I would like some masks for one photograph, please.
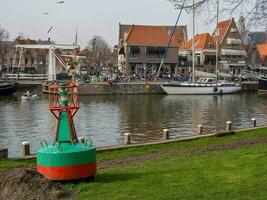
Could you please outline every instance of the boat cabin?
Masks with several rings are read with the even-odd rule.
[[[216,82],[215,78],[199,78],[198,82],[196,83],[203,84],[212,84]]]

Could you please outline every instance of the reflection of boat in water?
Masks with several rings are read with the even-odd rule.
[[[196,83],[188,83],[188,82],[177,84],[172,84],[174,83],[169,84],[165,84],[161,85],[162,89],[168,94],[177,95],[186,95],[205,94],[229,94],[238,92],[242,89],[241,88],[240,84],[232,83],[234,82],[229,82],[225,81],[216,83],[215,79],[213,78],[202,78]]]
[[[18,84],[18,82],[17,82],[1,81],[0,84],[0,93],[1,97],[3,95],[11,95],[16,92]]]
[[[265,76],[263,76],[259,78],[258,81],[258,93],[261,94],[267,94],[267,77]]]
[[[35,94],[31,95],[22,95],[21,98],[23,100],[27,100],[36,99],[38,96]]]

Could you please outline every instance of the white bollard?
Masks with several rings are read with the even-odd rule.
[[[168,140],[170,135],[169,132],[170,132],[169,129],[163,129],[163,138],[164,140]]]
[[[124,143],[125,145],[130,144],[131,144],[131,133],[125,133],[124,136]]]
[[[227,121],[226,124],[226,131],[231,131],[232,129],[232,122],[231,121]]]
[[[85,143],[85,137],[80,136],[79,138],[78,136],[78,141],[83,144]]]
[[[198,135],[203,135],[203,126],[202,125],[198,125],[197,128],[198,128],[197,132],[198,130]]]
[[[30,154],[30,145],[28,141],[24,141],[23,143],[22,141],[22,152],[23,156],[31,155]]]
[[[257,119],[253,118],[251,120],[251,125],[252,127],[256,127],[256,120]]]

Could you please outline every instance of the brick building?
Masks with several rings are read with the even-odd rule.
[[[22,39],[19,37],[15,39],[15,40],[12,44],[6,56],[7,70],[9,72],[15,73],[19,71],[25,73],[34,73],[45,74],[46,72],[47,62],[47,58],[48,50],[40,49],[16,49],[16,45],[41,44],[49,44],[50,42],[51,41],[34,40],[26,39]]]
[[[220,50],[219,54],[220,56],[220,61],[219,70],[234,74],[240,74],[246,67],[246,58],[247,56],[246,47],[243,43],[239,31],[235,22],[234,18],[228,20],[222,21],[218,23],[219,39],[219,46]],[[216,29],[213,34],[213,37],[217,39],[216,36]]]
[[[242,43],[241,37],[236,24],[233,18],[228,20],[222,21],[218,23],[218,28],[219,34],[217,39],[217,26],[212,35],[206,33],[198,34],[194,36],[195,44],[195,69],[201,71],[212,73],[215,73],[216,63],[216,43],[218,40],[219,50],[218,54],[219,56],[218,70],[222,72],[230,73],[235,74],[239,74],[246,69],[247,46]],[[193,39],[191,39],[181,46],[179,53],[179,68],[182,72],[181,73],[186,73],[191,70],[192,62],[192,47]]]
[[[198,34],[194,36],[195,46],[195,69],[201,71],[209,72],[211,73],[215,73],[216,55],[216,43],[212,37],[209,33],[204,33],[202,34]],[[193,39],[191,39],[183,45],[180,49],[179,54],[179,69],[181,70],[181,74],[187,73],[192,65],[192,57],[193,59],[192,53]]]
[[[167,45],[170,37],[170,35],[174,28],[173,26],[157,26],[135,25],[127,25],[119,24],[119,34],[118,57],[118,69],[126,74],[137,74],[145,72],[153,73],[157,71],[159,67],[161,62]],[[183,45],[187,39],[187,30],[186,26],[178,26],[174,34],[168,54],[164,65],[162,71],[175,71],[178,63],[178,53],[179,47]]]

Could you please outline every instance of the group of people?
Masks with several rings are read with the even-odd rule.
[[[29,97],[33,95],[34,93],[31,91],[25,91],[24,94],[24,96],[28,96]]]

